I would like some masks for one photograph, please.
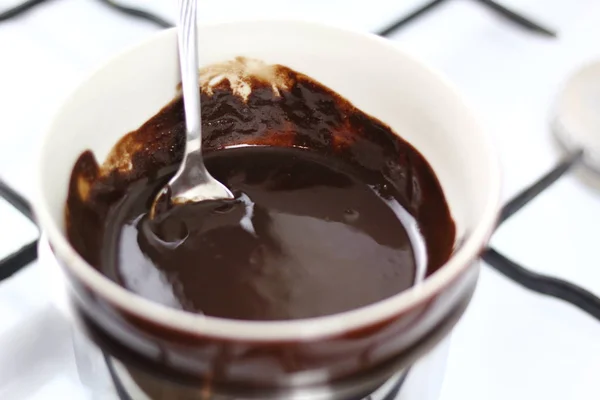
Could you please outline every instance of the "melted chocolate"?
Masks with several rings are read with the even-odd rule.
[[[162,180],[132,189],[107,223],[102,270],[125,287],[143,296],[164,304],[210,315],[235,319],[268,320],[306,318],[345,311],[386,298],[411,286],[415,279],[415,259],[410,240],[400,219],[375,190],[361,182],[344,163],[304,150],[269,147],[250,147],[214,152],[206,158],[207,166],[214,176],[238,194],[237,200],[224,209],[222,201],[181,205],[151,222],[147,217],[147,201],[163,184]],[[155,236],[156,227],[166,243]],[[417,233],[412,240],[420,240]]]
[[[81,155],[73,170],[66,211],[68,239],[86,260],[116,282],[141,295],[170,306],[226,318],[265,320],[303,318],[335,313],[363,306],[396,294],[412,285],[418,273],[417,261],[423,262],[423,273],[431,273],[441,266],[451,254],[455,229],[439,183],[425,159],[384,124],[354,108],[348,101],[308,77],[281,66],[263,66],[261,74],[249,73],[248,60],[240,59],[205,70],[202,98],[204,145],[207,166],[211,173],[237,193],[237,200],[224,209],[214,203],[177,207],[162,221],[149,222],[146,214],[155,194],[172,174],[183,153],[183,114],[181,98],[175,100],[137,130],[123,137],[101,168],[89,151]],[[426,254],[417,254],[414,249],[424,247]],[[153,232],[169,242],[161,242]],[[226,78],[213,80],[220,73]],[[413,222],[418,228],[407,229]]]

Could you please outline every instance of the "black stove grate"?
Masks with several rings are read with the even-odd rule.
[[[103,354],[104,361],[106,365],[111,379],[115,388],[115,392],[120,400],[133,400],[131,396],[127,392],[126,388],[121,380],[118,376],[113,361],[107,354]],[[381,400],[395,400],[401,389],[410,371],[410,367],[400,376],[386,394]],[[372,400],[372,395],[370,395],[361,400]]]
[[[502,5],[494,0],[472,0],[479,3],[498,15],[518,26],[527,30],[551,37],[557,37],[557,32]],[[162,28],[167,28],[175,26],[170,22],[157,15],[142,9],[126,6],[112,0],[96,0],[117,11],[131,17],[137,18],[154,24]],[[387,36],[408,24],[419,17],[424,15],[450,0],[430,0],[407,15],[398,19],[383,29],[377,32],[378,35]],[[22,3],[14,7],[0,13],[0,22],[14,18],[24,14],[36,6],[52,1],[53,0],[27,0]]]

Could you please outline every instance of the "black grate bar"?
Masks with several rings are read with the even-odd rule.
[[[117,395],[120,400],[132,400],[120,378],[119,378],[115,369],[112,361],[110,357],[107,353],[103,352],[103,357],[109,373],[111,379]]]
[[[493,0],[476,0],[488,7],[495,12],[506,19],[530,31],[549,37],[556,38],[557,34],[555,31],[545,27],[509,9]]]
[[[20,4],[0,13],[0,22],[2,22],[21,15],[25,13],[35,7],[50,0],[27,0]]]
[[[37,253],[38,241],[36,240],[26,245],[14,253],[5,258],[0,261],[0,282],[8,278],[29,264],[37,259]]]
[[[557,298],[572,304],[596,319],[600,320],[600,298],[583,288],[564,280],[534,272],[518,264],[489,246],[482,254],[482,259],[490,266],[508,278],[526,288],[535,292]],[[579,150],[567,156],[551,170],[508,202],[502,209],[499,224],[510,218],[522,208],[533,200],[541,193],[548,188],[573,167],[582,160],[583,151]]]
[[[582,151],[578,151],[567,156],[561,161],[551,170],[526,189],[523,190],[509,201],[503,208],[499,220],[499,224],[503,223],[554,183],[567,172],[582,159],[583,153]]]
[[[487,248],[483,254],[482,259],[493,268],[508,278],[526,288],[535,292],[557,298],[572,304],[590,315],[600,321],[600,299],[592,293],[574,284],[564,280],[540,274],[527,269],[521,266],[498,252],[492,248]]]
[[[3,198],[23,215],[36,225],[36,223],[33,211],[31,206],[28,201],[13,189],[0,179],[0,197]],[[2,227],[0,228],[4,229],[7,227]]]
[[[481,4],[487,7],[494,12],[517,25],[536,33],[555,38],[557,34],[554,30],[547,28],[540,24],[509,9],[493,0],[476,0]],[[144,10],[123,5],[113,0],[97,0],[116,11],[120,12],[132,17],[148,21],[162,28],[169,28],[175,26],[170,22],[157,15]],[[378,32],[376,33],[381,36],[387,36],[421,16],[432,10],[447,0],[432,0]],[[0,13],[0,22],[19,16],[23,14],[36,6],[51,0],[27,0],[22,3],[5,11]]]
[[[429,2],[421,7],[415,10],[408,15],[398,20],[387,27],[376,33],[381,36],[387,36],[391,34],[400,28],[408,24],[417,18],[432,10],[446,1],[447,0],[434,0]]]
[[[150,22],[162,28],[169,28],[175,26],[172,23],[155,14],[146,11],[141,9],[125,6],[116,2],[112,0],[97,0],[99,1],[107,6],[128,16],[136,18]]]

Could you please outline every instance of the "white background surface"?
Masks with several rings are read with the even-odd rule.
[[[522,31],[479,5],[475,0],[449,0],[446,4],[398,32],[393,38],[404,48],[446,73],[471,101],[496,142],[504,170],[504,198],[508,198],[550,168],[560,156],[553,146],[547,124],[554,95],[567,75],[583,63],[600,58],[600,3],[596,0],[502,0],[503,4],[532,16],[559,31],[559,39],[551,40]],[[600,324],[569,305],[525,291],[492,270],[484,266],[474,301],[454,332],[441,400],[600,399]],[[156,26],[115,13],[94,0],[53,0],[25,16],[0,25],[0,177],[30,197],[35,143],[54,111],[78,82],[113,54],[135,44],[157,30]],[[77,384],[69,324],[49,301],[51,290],[36,264],[0,286],[0,399],[85,399],[86,394]],[[500,229],[491,242],[503,253],[533,269],[571,280],[600,295],[600,194],[570,174]],[[419,0],[303,0],[204,0],[202,20],[225,20],[263,16],[280,16],[311,19],[365,31],[377,30],[423,1]],[[0,258],[36,237],[36,229],[0,199]],[[175,21],[175,2],[162,0],[128,0]],[[23,0],[0,0],[1,11]]]

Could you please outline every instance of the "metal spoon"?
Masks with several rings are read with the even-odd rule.
[[[180,0],[180,13],[178,25],[178,44],[186,127],[186,138],[185,151],[182,162],[177,172],[168,183],[158,194],[153,203],[150,214],[151,218],[155,216],[158,204],[166,199],[174,205],[207,200],[233,199],[234,197],[230,190],[217,180],[209,173],[204,164],[201,149],[202,139],[200,97],[198,83],[198,56],[197,35],[196,0]]]

